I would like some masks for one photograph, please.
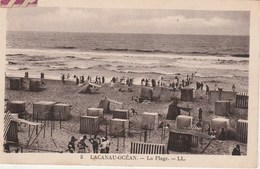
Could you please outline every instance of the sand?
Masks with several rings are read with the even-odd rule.
[[[46,127],[45,139],[42,132],[31,147],[33,149],[40,149],[50,151],[55,151],[66,152],[67,146],[71,136],[74,136],[78,139],[83,135],[79,133],[79,117],[86,114],[87,108],[92,107],[97,107],[101,99],[105,97],[124,103],[124,108],[127,109],[133,108],[137,111],[138,115],[130,115],[130,121],[133,125],[130,129],[130,136],[124,139],[119,137],[119,147],[117,147],[118,138],[108,137],[111,143],[110,152],[113,153],[130,153],[130,141],[143,141],[144,135],[139,134],[145,130],[141,130],[141,114],[144,112],[156,112],[162,115],[159,122],[164,121],[168,110],[168,106],[171,102],[169,97],[149,103],[139,103],[132,100],[132,97],[138,97],[140,94],[141,86],[137,85],[132,86],[134,92],[119,92],[118,88],[112,89],[110,88],[109,84],[104,84],[97,94],[77,94],[77,91],[81,88],[72,81],[67,82],[64,86],[60,80],[45,80],[45,90],[38,92],[33,92],[25,90],[20,90],[18,91],[9,89],[9,80],[7,77],[6,80],[5,99],[25,101],[29,104],[26,110],[32,114],[32,103],[40,101],[51,101],[69,104],[72,106],[71,119],[67,121],[62,121],[61,128],[59,122],[55,122],[55,127],[51,136],[51,130],[50,125]],[[214,111],[215,102],[208,102],[208,101],[205,91],[201,90],[196,90],[196,97],[193,102],[183,102],[179,101],[180,106],[192,107],[191,114],[194,117],[193,124],[198,123],[198,109],[201,107],[203,111],[203,120],[206,127],[214,116],[215,118]],[[246,156],[247,150],[247,144],[238,142],[234,140],[225,140],[227,141],[214,140],[203,154],[209,154],[230,155],[235,145],[239,144],[241,148],[241,154]],[[166,120],[170,124],[170,128],[166,133],[165,138],[161,138],[162,129],[157,129],[148,133],[147,143],[160,143],[167,144],[168,140],[168,131],[175,127],[175,120]],[[247,109],[243,109],[233,108],[230,116],[231,126],[235,131],[236,121],[239,119],[247,119]],[[21,126],[19,134],[19,140],[21,145],[26,145],[29,138],[28,135],[28,126],[22,125]],[[203,140],[203,144],[197,148],[193,148],[189,153],[198,154],[205,148],[209,141],[210,140]],[[105,134],[105,125],[101,125],[99,137],[103,137]],[[180,91],[170,92],[170,96],[180,98]],[[158,86],[154,91],[154,96],[158,97],[160,90]],[[25,148],[24,152],[44,152],[46,151],[32,150],[26,150]],[[188,154],[187,152],[175,152],[171,151],[168,153],[179,154],[181,153]],[[104,118],[111,119],[113,115],[106,114]],[[229,89],[232,84],[226,84],[225,88]],[[195,79],[191,85],[193,87],[196,83]],[[210,79],[202,79],[205,81],[210,81]],[[91,145],[87,140],[87,144],[91,147]],[[87,138],[91,138],[88,134]]]

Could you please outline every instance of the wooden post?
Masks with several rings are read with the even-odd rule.
[[[55,120],[52,119],[53,123],[53,130],[55,130]]]
[[[60,123],[60,130],[62,128],[61,125],[62,121],[61,116],[61,112],[59,111]]]
[[[161,139],[161,144],[163,140],[163,130],[162,128]]]
[[[51,139],[52,137],[52,129],[53,125],[51,120],[50,122],[51,124],[50,128],[51,126]]]
[[[123,148],[125,148],[125,135],[123,138]]]
[[[105,136],[107,137],[107,129],[108,131],[107,124],[107,120],[106,122],[106,132]]]
[[[119,151],[119,135],[117,138],[117,151]]]
[[[36,127],[36,136],[38,133],[38,125]],[[37,117],[36,122],[38,123],[38,111],[35,113],[37,113]]]
[[[30,134],[30,126],[29,124],[28,136],[29,138]]]
[[[43,138],[45,138],[45,134],[46,126],[46,116],[45,114],[44,125],[44,129]]]
[[[148,141],[147,140],[147,130],[145,130],[144,137],[144,142]]]

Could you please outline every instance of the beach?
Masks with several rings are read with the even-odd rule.
[[[32,145],[33,150],[23,150],[26,152],[43,152],[37,149],[52,151],[66,152],[67,146],[71,136],[75,136],[78,140],[83,134],[79,134],[79,122],[80,116],[86,115],[87,108],[92,107],[97,107],[100,101],[106,97],[119,102],[123,102],[124,109],[130,110],[132,107],[139,115],[131,115],[129,121],[134,124],[130,129],[131,136],[125,138],[125,147],[123,147],[124,138],[119,138],[119,147],[117,147],[118,138],[108,137],[111,143],[110,150],[111,153],[130,153],[130,142],[139,142],[141,129],[142,113],[147,112],[157,112],[162,116],[159,121],[165,121],[170,124],[170,127],[165,134],[165,138],[161,139],[162,133],[161,129],[157,129],[148,133],[147,143],[167,144],[168,140],[168,133],[170,130],[175,128],[175,120],[165,120],[168,110],[168,106],[172,101],[168,96],[165,100],[163,97],[155,101],[139,103],[131,99],[134,97],[140,97],[141,85],[132,85],[133,92],[123,91],[119,92],[117,87],[112,89],[108,83],[102,84],[102,88],[97,93],[89,94],[78,94],[77,92],[81,87],[75,84],[75,81],[67,81],[63,85],[61,80],[44,80],[45,84],[44,87],[45,89],[39,92],[33,92],[26,90],[9,90],[9,78],[6,78],[5,100],[15,100],[26,101],[28,113],[32,114],[33,108],[33,103],[40,101],[49,101],[58,102],[71,105],[72,109],[71,113],[72,117],[67,121],[62,121],[61,128],[58,121],[55,122],[55,127],[52,134],[52,139],[50,132],[50,126],[46,128],[45,139],[42,132],[36,140],[37,144]],[[209,103],[206,95],[205,90],[195,90],[195,99],[191,102],[186,102],[180,101],[178,105],[192,108],[190,112],[192,117],[194,118],[193,123],[195,125],[198,121],[198,109],[202,107],[203,113],[203,120],[206,124],[210,122],[212,118],[216,117],[213,112],[215,104],[214,102]],[[234,146],[239,143],[242,155],[247,155],[247,144],[231,140],[227,140],[223,141],[219,140],[214,140],[203,154],[226,155],[230,155]],[[247,109],[243,109],[235,108],[230,117],[230,124],[231,128],[235,129],[237,119],[247,119]],[[19,132],[19,140],[22,145],[26,145],[26,141],[28,140],[28,126],[21,125],[22,131]],[[198,154],[203,150],[210,140],[204,139],[202,145],[193,149],[188,153]],[[101,125],[98,137],[105,137],[105,125]],[[172,97],[180,98],[180,90],[169,92]],[[158,97],[161,87],[156,87],[154,90],[154,97]],[[113,116],[110,114],[105,114],[105,118],[110,120]],[[170,151],[169,153],[179,154],[180,153],[186,153],[188,152],[178,152]],[[195,86],[196,80],[195,76],[193,83],[189,86],[191,87]],[[91,147],[90,143],[86,141],[89,147]],[[182,112],[182,114],[187,114],[187,112]],[[142,134],[141,141],[144,139]],[[86,136],[90,139],[90,135]]]

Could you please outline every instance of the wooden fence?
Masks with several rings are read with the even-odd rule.
[[[166,154],[167,148],[166,150],[166,145],[164,144],[145,143],[141,142],[131,142],[131,146],[130,153],[133,154]]]

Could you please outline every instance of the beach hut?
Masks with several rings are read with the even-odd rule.
[[[224,116],[226,116],[230,114],[230,101],[218,100],[220,101],[216,101],[215,104],[215,115]]]
[[[217,134],[217,136],[218,136],[222,129],[223,127],[224,131],[227,131],[227,129],[229,126],[229,119],[223,118],[215,118],[211,120],[211,128],[215,130]]]
[[[152,100],[153,98],[153,88],[147,87],[142,87],[141,90],[140,94],[140,98],[144,98],[148,100]]]
[[[80,127],[79,132],[82,134],[87,134],[94,135],[98,133],[99,131],[99,117],[95,116],[81,116],[80,119]]]
[[[30,79],[29,84],[29,90],[32,91],[36,92],[41,90],[41,80],[39,79]]]
[[[129,119],[129,115],[128,110],[120,109],[115,109],[114,111],[113,109],[112,116],[113,114],[113,119],[117,118],[120,119]]]
[[[176,120],[177,116],[181,114],[180,109],[177,105],[178,104],[172,103],[168,106],[168,112],[166,118],[166,119],[171,120]]]
[[[10,90],[21,90],[22,88],[22,78],[10,78]]]
[[[142,115],[142,128],[148,130],[153,130],[157,129],[159,124],[158,117],[158,113],[154,113],[144,112]]]
[[[179,115],[178,117],[177,115],[176,122],[176,128],[179,129],[186,128],[192,126],[193,117],[184,115]]]
[[[248,133],[248,120],[239,119],[237,123],[236,132],[237,130],[237,141],[247,143]]]
[[[58,104],[54,104],[53,109],[54,119],[52,120],[69,120],[70,118],[71,106],[69,104],[65,104],[59,103]]]
[[[21,101],[8,101],[7,103],[7,107],[6,112],[9,111],[12,113],[18,113],[16,114],[23,113],[25,110],[25,103],[27,102]]]
[[[87,116],[94,116],[101,117],[102,119],[103,115],[103,109],[101,108],[87,108]]]
[[[188,152],[192,149],[190,148],[194,146],[196,147],[198,145],[193,143],[193,138],[210,139],[212,140],[212,138],[208,135],[204,133],[197,131],[181,129],[172,129],[169,133],[168,146],[168,150],[183,152],[183,151]],[[210,142],[203,151],[206,149],[211,142]]]
[[[193,99],[193,90],[195,89],[188,87],[184,87],[186,88],[182,88],[181,91],[181,100],[184,101],[192,101]]]
[[[125,119],[111,119],[110,128],[110,135],[118,137],[126,137],[128,136],[129,126],[129,120]]]
[[[167,148],[165,144],[150,143],[138,142],[131,142],[130,151],[131,154],[167,154]]]
[[[39,101],[41,102],[37,102],[33,103],[33,119],[36,120],[46,120],[44,119],[49,120],[54,119],[53,109],[55,102],[43,101]]]

